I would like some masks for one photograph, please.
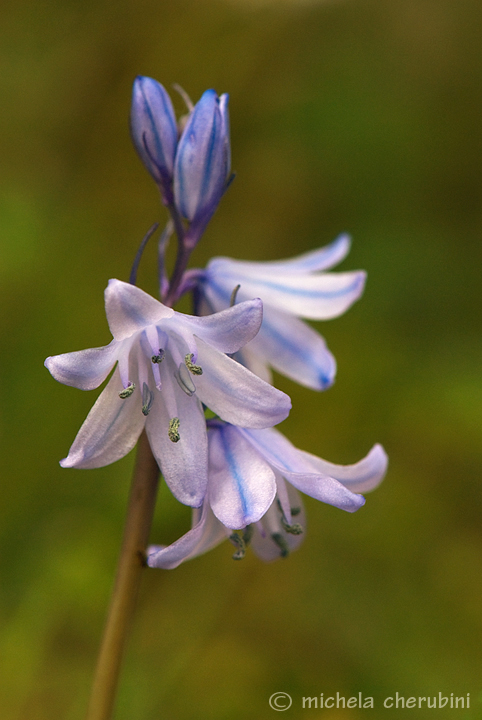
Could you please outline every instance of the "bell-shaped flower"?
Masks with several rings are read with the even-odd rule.
[[[364,459],[353,465],[336,465],[296,448],[276,429],[246,429],[215,421],[209,421],[209,475],[207,495],[202,508],[194,511],[192,529],[170,546],[151,546],[148,551],[148,563],[151,567],[172,568],[186,560],[206,552],[228,536],[238,549],[235,557],[242,557],[246,545],[250,543],[256,553],[263,559],[268,561],[286,555],[300,544],[304,525],[304,510],[298,490],[316,499],[352,513],[364,504],[365,500],[359,493],[374,489],[384,477],[388,461],[385,450],[376,444]]]
[[[174,197],[177,210],[190,224],[184,240],[186,247],[191,248],[196,244],[217,207],[225,190],[230,171],[230,149],[228,103],[228,95],[224,94],[219,97],[213,89],[204,92],[191,114],[180,138],[176,154],[174,176]]]
[[[205,314],[221,310],[238,300],[260,297],[264,308],[262,328],[258,334],[236,357],[240,362],[267,381],[271,381],[270,367],[303,385],[316,390],[323,390],[333,383],[336,372],[336,363],[324,340],[315,330],[298,318],[325,320],[337,317],[346,311],[363,293],[366,275],[364,271],[330,273],[324,272],[342,260],[349,251],[350,241],[348,236],[342,235],[330,245],[288,260],[271,262],[244,262],[222,257],[211,259],[199,281],[200,313]]]
[[[130,121],[131,127],[131,134],[134,145],[143,163],[158,185],[165,202],[169,205],[173,200],[172,182],[178,135],[175,115],[170,97],[162,85],[153,79],[146,77],[138,76],[134,82],[133,89]]]
[[[122,458],[134,447],[140,434],[145,427],[152,451],[172,492],[181,502],[195,507],[201,505],[207,485],[207,439],[203,403],[224,420],[248,427],[266,427],[278,423],[288,415],[291,404],[288,396],[267,384],[224,353],[233,353],[255,335],[261,323],[262,307],[260,300],[253,300],[209,317],[197,317],[181,314],[164,305],[133,285],[112,279],[105,292],[106,315],[114,340],[107,346],[50,357],[44,363],[56,380],[86,390],[99,387],[117,363],[114,373],[84,422],[66,458],[60,463],[64,467],[89,468],[101,467]]]

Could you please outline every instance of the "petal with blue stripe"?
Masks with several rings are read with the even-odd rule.
[[[263,516],[273,501],[276,491],[275,475],[268,464],[236,428],[230,425],[209,429],[209,499],[214,513],[225,526],[232,529],[240,529],[251,523],[256,522]]]
[[[297,318],[282,312],[276,311],[267,306],[264,312],[264,317],[260,332],[246,348],[252,353],[256,354],[268,363],[277,371],[304,386],[316,390],[325,390],[333,384],[336,373],[336,362],[334,357],[327,347],[323,337],[312,328]]]

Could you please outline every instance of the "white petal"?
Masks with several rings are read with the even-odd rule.
[[[344,233],[340,235],[330,244],[310,252],[308,252],[293,258],[273,263],[266,263],[274,273],[281,269],[285,269],[291,272],[298,272],[302,273],[311,272],[318,272],[327,270],[341,262],[349,252],[351,244],[351,239],[349,235]]]
[[[286,272],[305,274],[329,269],[343,260],[350,250],[351,240],[347,234],[342,234],[330,244],[316,250],[285,260],[270,262],[255,262],[239,261],[222,257],[212,259],[207,266],[207,271],[216,274],[220,272],[235,270],[247,277],[277,275],[281,272]]]
[[[304,322],[293,316],[266,307],[260,333],[247,345],[246,350],[257,356],[280,373],[305,386],[315,390],[324,390],[333,384],[336,373],[336,360],[328,349],[322,336]]]
[[[205,553],[226,539],[227,533],[224,527],[213,514],[207,501],[203,505],[202,512],[198,510],[193,510],[193,519],[198,518],[192,529],[179,539],[169,546],[150,546],[147,551],[148,555],[147,562],[150,567],[155,568],[171,569],[176,567],[184,561]]]
[[[300,451],[305,458],[314,468],[320,472],[326,473],[340,482],[352,491],[357,493],[370,491],[377,487],[385,476],[388,465],[388,457],[381,444],[376,444],[371,450],[366,457],[357,463],[350,465],[338,465],[330,463],[306,452]]]
[[[55,379],[64,384],[84,390],[90,390],[98,387],[105,379],[114,365],[122,349],[119,342],[114,340],[108,345],[103,347],[68,353],[46,358],[45,365]]]
[[[167,307],[134,285],[113,279],[109,283],[105,291],[105,303],[108,322],[112,334],[116,340],[122,340],[152,324],[157,324],[161,319],[172,317],[174,313],[172,309]]]
[[[361,495],[356,494],[347,489],[344,485],[330,476],[319,473],[299,473],[284,471],[283,476],[296,488],[306,494],[320,501],[334,506],[348,512],[354,512],[365,504],[365,498]]]
[[[297,449],[280,433],[274,428],[261,430],[240,430],[244,435],[272,466],[276,470],[293,485],[299,490],[316,499],[349,512],[353,512],[360,508],[366,501],[363,497],[350,491],[340,482],[320,467],[324,462]],[[319,462],[315,465],[313,458]],[[334,468],[340,466],[330,466]]]
[[[314,472],[311,456],[299,450],[280,432],[274,428],[266,428],[264,429],[241,429],[240,431],[248,441],[265,459],[269,463],[280,470],[282,475],[285,470],[297,472]]]
[[[225,303],[233,287],[240,283],[241,286],[237,296],[238,300],[245,300],[255,297],[261,298],[265,307],[270,306],[293,315],[316,320],[327,320],[341,315],[358,299],[363,292],[366,276],[364,271],[341,273],[324,273],[317,275],[299,275],[279,272],[276,276],[263,278],[253,277],[240,277],[237,273],[225,274],[211,282],[212,289],[223,296]]]
[[[182,323],[188,325],[192,333],[201,338],[219,351],[227,353],[234,353],[251,340],[257,333],[261,325],[263,314],[263,304],[258,298],[237,304],[216,314],[199,317],[191,316],[182,316],[176,312],[176,316],[182,317]]]
[[[196,378],[197,395],[209,408],[225,421],[243,427],[267,427],[277,424],[286,418],[291,407],[290,398],[284,393],[267,384],[237,362],[198,339],[198,362],[205,372]]]
[[[134,447],[144,426],[145,419],[141,411],[141,394],[137,388],[129,398],[121,399],[118,393],[124,389],[117,369],[109,382],[95,403],[77,435],[67,457],[59,463],[64,467],[89,468],[97,468],[110,464],[123,457]]]
[[[162,391],[155,390],[153,404],[146,423],[146,430],[152,450],[167,483],[173,494],[180,502],[193,507],[201,506],[207,488],[207,438],[204,414],[200,403],[196,395],[188,396],[178,385],[174,377],[174,364],[167,366],[168,372],[162,374]],[[170,420],[177,416],[180,422],[179,431],[179,442],[172,442],[168,433]],[[170,358],[166,358],[164,363],[171,363]],[[165,396],[169,392],[169,403]]]
[[[251,523],[258,521],[265,513],[273,501],[276,491],[275,475],[269,466],[238,431],[234,426],[225,425],[211,428],[209,432],[209,494],[211,506],[218,519],[228,528],[240,529]]]

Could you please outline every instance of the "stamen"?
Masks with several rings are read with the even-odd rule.
[[[165,350],[160,348],[159,350],[159,354],[151,356],[151,362],[154,364],[160,364],[164,358],[165,356]]]
[[[160,223],[155,222],[151,227],[146,234],[141,242],[140,246],[135,257],[132,267],[131,272],[129,279],[129,284],[136,285],[137,272],[140,261],[142,257],[143,252],[148,241],[158,228]]]
[[[282,558],[288,557],[289,553],[289,547],[284,537],[279,533],[274,533],[270,536],[274,542],[280,549],[280,554]]]
[[[238,550],[233,554],[232,558],[236,560],[244,559],[246,552],[246,546],[243,538],[237,533],[233,533],[233,534],[229,536],[229,539],[234,546]]]
[[[248,546],[251,541],[253,534],[254,530],[252,524],[248,524],[244,529],[242,534],[242,538],[246,546]]]
[[[133,393],[135,389],[135,384],[133,383],[129,383],[129,385],[121,391],[118,393],[120,398],[123,399],[130,397]]]
[[[281,519],[281,523],[283,528],[287,533],[295,535],[299,535],[303,533],[303,528],[300,523],[295,523],[290,525],[283,516]]]
[[[193,364],[192,359],[193,361],[194,354],[192,353],[188,353],[185,357],[185,363],[188,369],[192,374],[197,375],[202,375],[203,373],[201,366]]]
[[[146,416],[148,415],[152,407],[153,402],[154,398],[154,394],[149,388],[146,382],[143,383],[142,398],[142,413]]]
[[[186,91],[180,85],[176,83],[172,84],[173,89],[177,91],[184,101],[189,112],[192,112],[194,108],[194,105]]]
[[[291,508],[291,512],[292,516],[295,516],[301,513],[301,507],[293,507],[295,508]]]
[[[277,503],[281,516],[281,524],[283,528],[287,533],[295,535],[299,535],[303,533],[303,527],[298,523],[290,524],[287,520],[285,515],[279,498],[277,498]],[[298,512],[297,515],[301,510],[301,508],[298,508]]]
[[[176,443],[180,440],[180,436],[179,431],[180,422],[179,418],[175,417],[170,420],[168,432],[169,438],[172,442]]]
[[[178,383],[181,388],[188,396],[192,396],[195,392],[196,388],[187,369],[185,365],[181,363],[175,376]]]
[[[237,294],[241,286],[239,283],[233,290],[231,295],[230,302],[230,307],[232,307],[235,305],[236,301]]]

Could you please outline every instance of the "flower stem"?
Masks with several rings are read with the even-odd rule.
[[[139,441],[129,500],[123,540],[114,588],[98,659],[86,720],[109,720],[112,715],[125,642],[134,611],[143,568],[145,564],[145,553],[153,516],[159,476],[159,469],[151,451],[145,431],[142,432]]]
[[[185,243],[186,231],[179,213],[173,202],[167,205],[170,214],[178,240],[178,246],[175,264],[173,272],[169,282],[169,286],[166,297],[162,300],[165,305],[169,307],[173,306],[178,298],[177,292],[182,281],[183,275],[186,269],[192,249],[187,248]]]

